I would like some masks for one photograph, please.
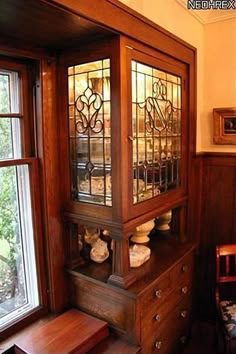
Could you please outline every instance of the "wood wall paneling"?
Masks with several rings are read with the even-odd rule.
[[[235,227],[236,217],[236,156],[221,156],[203,157],[202,194],[202,228],[201,243],[203,247],[209,245],[214,245],[222,243],[227,243],[236,242],[236,232]]]
[[[65,296],[64,261],[64,254],[62,234],[62,223],[60,191],[59,157],[58,150],[59,132],[57,118],[58,120],[56,105],[58,94],[56,87],[56,61],[42,60],[41,67],[41,80],[42,114],[41,130],[39,136],[39,155],[41,162],[42,180],[44,187],[44,229],[47,248],[47,253],[49,284],[49,297],[51,310],[55,312],[59,311],[64,307],[65,301]]]
[[[189,191],[189,195],[188,218],[188,227],[187,232],[191,239],[196,241],[199,246],[201,233],[200,227],[201,228],[200,220],[201,216],[201,208],[202,192],[201,194],[202,186],[201,180],[202,172],[202,159],[196,156],[192,158],[190,166]]]
[[[215,319],[215,247],[217,244],[232,243],[236,243],[236,154],[218,154],[210,153],[202,156],[202,171],[201,178],[202,182],[201,203],[201,208],[199,244],[199,248],[197,264],[197,282],[196,297],[198,304],[198,316],[209,319]]]

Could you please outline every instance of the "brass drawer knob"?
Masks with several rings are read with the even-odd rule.
[[[156,321],[160,322],[160,315],[156,314],[154,318],[155,318]]]
[[[155,344],[155,348],[157,349],[161,349],[162,343],[161,341],[156,341]]]
[[[157,298],[161,298],[162,292],[160,289],[155,291],[155,295]]]
[[[187,316],[187,310],[182,310],[184,311],[181,311],[180,315],[182,318],[186,318]]]
[[[188,288],[189,287],[185,286],[181,288],[181,293],[186,294],[187,294],[188,290]]]
[[[185,264],[182,266],[182,272],[186,273],[189,269],[189,266]]]
[[[180,341],[183,345],[184,344],[187,342],[187,337],[186,336],[182,336],[181,338],[180,336]]]

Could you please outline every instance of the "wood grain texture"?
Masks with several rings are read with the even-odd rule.
[[[84,18],[79,17],[71,12],[65,11],[58,9],[51,3],[47,4],[42,1],[37,1],[25,0],[21,2],[13,0],[2,0],[0,4],[0,28],[2,37],[11,39],[16,42],[20,40],[29,45],[40,48],[44,47],[53,50],[70,46],[75,45],[80,41],[85,42],[85,38],[91,38],[98,39],[106,35],[110,35],[111,31],[108,32],[104,27],[96,25],[95,23]],[[9,21],[12,17],[13,12],[14,14],[14,21]],[[38,30],[31,30],[35,28]]]
[[[80,308],[83,311],[108,322],[111,327],[121,336],[132,342],[139,342],[140,338],[135,323],[135,299],[126,292],[118,288],[110,286],[106,284],[91,281],[91,279],[86,277],[82,277],[77,273],[70,276],[70,298],[72,306]]]
[[[133,354],[140,353],[140,347],[138,346],[131,345],[131,344],[123,340],[122,340],[115,336],[110,335],[110,336],[102,341],[86,354]]]
[[[174,57],[178,58],[182,57],[183,60],[190,63],[194,60],[194,56],[193,52],[194,48],[189,45],[172,34],[146,18],[115,0],[110,1],[100,0],[99,6],[92,0],[83,1],[82,0],[74,2],[73,0],[56,0],[52,1],[46,0],[41,0],[47,3],[52,3],[56,6],[66,9],[88,19],[91,19],[98,24],[102,24],[107,28],[111,29],[116,32],[125,34],[136,40],[137,38],[137,32],[139,41],[140,41],[169,54]]]
[[[166,239],[164,242],[157,242],[156,253],[150,261],[146,262],[146,266],[133,270],[138,280],[127,289],[121,289],[81,274],[75,271],[70,272],[70,286],[71,304],[86,312],[103,319],[108,322],[115,332],[117,334],[132,343],[141,346],[144,354],[149,353],[153,350],[154,332],[159,334],[159,327],[161,326],[163,335],[166,339],[168,343],[168,349],[176,345],[171,338],[177,340],[176,333],[180,336],[180,332],[185,330],[185,326],[180,326],[181,322],[177,319],[180,312],[180,308],[185,308],[184,301],[190,300],[193,278],[193,257],[194,247],[192,244],[184,247],[168,247]],[[169,318],[172,328],[171,333],[167,338],[164,332],[169,333],[169,329],[165,325]],[[191,309],[191,301],[187,304],[188,316],[188,321],[183,323],[189,324]],[[159,310],[162,318],[160,324],[153,320]],[[178,315],[176,315],[176,319],[171,317],[174,308],[178,308]],[[156,291],[160,291],[160,297],[156,296]],[[177,332],[176,322],[180,328]],[[173,240],[169,240],[171,245]]]
[[[236,243],[236,154],[205,153],[200,157],[202,160],[202,172],[201,177],[202,181],[201,198],[201,210],[200,219],[196,216],[196,225],[199,230],[199,249],[196,268],[197,269],[196,278],[196,282],[201,285],[195,289],[197,301],[196,317],[203,319],[214,320],[216,315],[215,308],[215,248],[217,244]]]
[[[205,157],[203,160],[203,172],[202,179],[203,183],[202,190],[202,221],[201,242],[202,246],[212,245],[235,242],[236,238],[236,221],[235,217],[236,213],[236,157],[230,155],[223,157]]]
[[[104,321],[94,318],[75,309],[71,309],[58,317],[37,329],[32,331],[26,335],[17,339],[15,343],[17,348],[27,354],[52,353],[85,353],[108,335],[108,330],[107,325]]]
[[[65,282],[64,275],[62,271],[64,262],[64,254],[62,233],[63,229],[61,210],[60,185],[59,165],[58,142],[57,116],[56,99],[57,94],[56,81],[56,61],[52,59],[49,61],[45,59],[41,63],[41,86],[38,87],[38,110],[42,107],[42,111],[38,111],[38,142],[39,146],[38,150],[40,162],[40,180],[42,184],[42,191],[43,211],[45,240],[45,252],[48,263],[49,289],[49,298],[51,311],[57,312],[63,309],[65,302]]]

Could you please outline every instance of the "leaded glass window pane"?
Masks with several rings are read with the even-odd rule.
[[[73,200],[108,206],[112,206],[111,185],[111,131],[110,108],[111,104],[110,99],[110,59],[105,59],[74,66],[68,68],[69,121],[70,139],[71,172],[72,186],[71,192]]]
[[[133,203],[136,204],[178,187],[180,183],[181,136],[181,78],[150,66],[139,63],[133,60],[132,63],[132,110],[133,160]]]

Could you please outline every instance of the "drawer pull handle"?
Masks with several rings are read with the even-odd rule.
[[[182,318],[186,318],[187,316],[187,310],[182,310],[184,311],[181,311],[180,315]]]
[[[186,336],[182,336],[181,338],[180,336],[180,341],[183,345],[184,344],[187,342],[187,337]]]
[[[157,298],[161,298],[162,292],[160,289],[155,291],[155,295]]]
[[[189,266],[185,264],[182,266],[182,272],[186,273],[189,269]]]
[[[156,314],[154,318],[155,318],[156,321],[160,322],[160,315]]]
[[[155,344],[155,348],[157,349],[161,349],[162,343],[161,341],[156,341]]]
[[[186,294],[187,294],[188,290],[188,288],[189,287],[185,286],[181,288],[181,293]]]

